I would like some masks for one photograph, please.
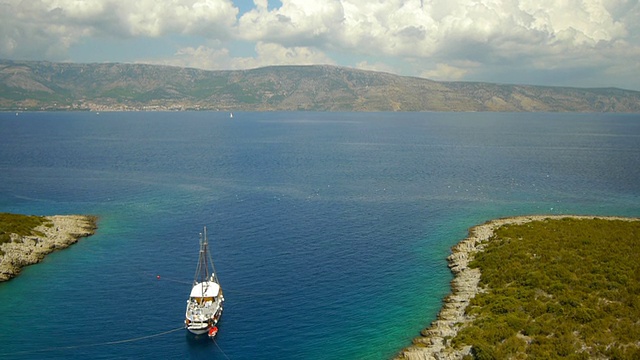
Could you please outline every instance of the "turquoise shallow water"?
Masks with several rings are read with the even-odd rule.
[[[495,217],[540,213],[565,213],[640,216],[640,116],[593,114],[393,113],[236,113],[233,120],[225,113],[174,113],[0,113],[0,211],[42,215],[80,213],[100,216],[97,234],[24,270],[18,278],[0,285],[0,357],[9,359],[72,358],[115,359],[125,358],[314,359],[384,359],[394,355],[435,318],[451,278],[445,259],[451,246],[466,236],[469,227]],[[195,268],[198,233],[207,224],[217,267],[227,300],[216,343],[187,335],[181,328],[186,300]]]

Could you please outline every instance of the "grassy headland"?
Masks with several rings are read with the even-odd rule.
[[[42,236],[41,232],[35,230],[38,226],[43,225],[52,226],[51,221],[42,216],[25,215],[6,213],[0,213],[0,244],[10,242],[11,240],[11,233],[21,237],[25,236],[38,235]],[[0,250],[0,255],[4,254]]]
[[[572,217],[556,218],[540,217],[523,221],[504,219],[498,224],[484,224],[491,230],[484,240],[473,228],[470,237],[474,241],[467,246],[478,248],[466,252],[463,257],[469,257],[468,269],[481,273],[475,296],[460,302],[465,314],[450,323],[456,334],[433,340],[428,337],[436,333],[432,328],[423,332],[427,338],[415,339],[413,347],[404,351],[404,358],[418,358],[421,347],[428,347],[435,343],[444,344],[436,353],[452,355],[447,358],[486,359],[640,359],[640,221],[628,221],[638,219]],[[452,284],[453,298],[459,292],[455,280]]]
[[[35,216],[4,213],[0,213],[0,282],[8,280],[20,273],[21,269],[25,266],[37,263],[43,259],[45,255],[59,249],[65,248],[74,243],[80,238],[92,235],[97,227],[97,218],[93,216],[74,215],[56,216]]]

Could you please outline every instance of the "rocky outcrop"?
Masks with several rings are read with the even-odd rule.
[[[479,287],[479,283],[481,274],[479,269],[473,269],[468,266],[476,254],[484,249],[486,242],[492,237],[495,229],[507,224],[523,224],[528,222],[549,219],[573,218],[578,219],[598,219],[636,221],[639,219],[615,217],[560,215],[552,216],[539,215],[535,216],[524,216],[492,220],[484,224],[476,226],[470,229],[468,237],[452,248],[452,254],[447,258],[451,271],[455,274],[451,284],[452,293],[447,296],[436,320],[427,328],[421,331],[421,336],[413,339],[413,345],[403,350],[395,359],[426,360],[459,360],[471,353],[471,345],[454,349],[451,345],[451,339],[463,328],[473,321],[473,318],[465,314],[465,310],[471,299],[480,292],[486,290]]]
[[[48,221],[34,229],[34,233],[42,234],[43,235],[20,236],[12,234],[11,241],[0,245],[0,251],[3,255],[0,256],[0,282],[8,280],[16,276],[21,270],[25,266],[40,262],[46,255],[56,250],[65,248],[72,244],[77,242],[80,238],[89,236],[95,233],[97,218],[92,216],[74,215],[67,215],[63,216],[48,216],[44,218]]]

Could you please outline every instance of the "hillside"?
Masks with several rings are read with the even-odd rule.
[[[153,65],[108,63],[100,64],[55,63],[0,60],[0,110],[8,111],[29,110],[176,110],[275,111],[465,111],[640,112],[640,92],[610,88],[594,89],[460,82],[438,82],[425,79],[331,66],[280,66],[238,71],[213,71]]]

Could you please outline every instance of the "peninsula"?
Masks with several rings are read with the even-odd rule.
[[[470,229],[468,237],[453,247],[452,253],[447,259],[454,278],[451,283],[452,293],[447,296],[437,319],[413,341],[413,345],[403,350],[395,359],[447,359],[540,358],[564,358],[568,356],[579,358],[637,358],[640,354],[640,323],[637,319],[640,314],[640,286],[638,282],[640,250],[640,218],[577,216],[524,216],[493,220]]]
[[[56,250],[65,248],[77,242],[80,238],[89,236],[94,234],[97,227],[97,218],[93,216],[78,215],[34,216],[0,213],[0,282],[8,280],[18,275],[23,267],[40,262],[46,255]]]

